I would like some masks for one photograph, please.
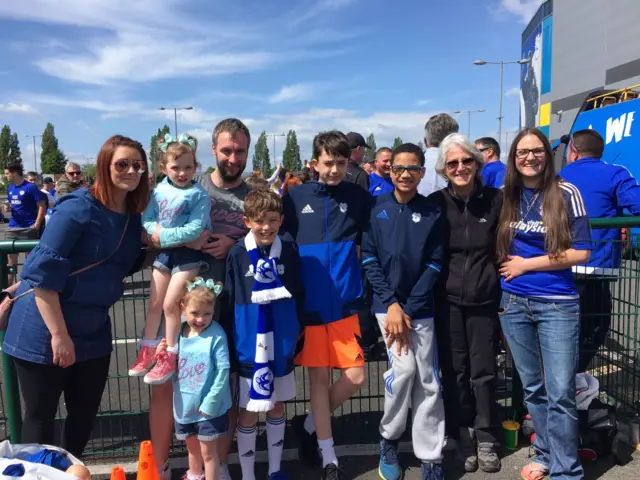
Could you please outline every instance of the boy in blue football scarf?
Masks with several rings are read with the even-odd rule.
[[[287,480],[286,476],[280,471],[285,429],[284,402],[295,397],[296,391],[293,361],[299,334],[298,308],[303,306],[300,272],[300,259],[296,245],[291,241],[277,235],[283,220],[282,200],[275,192],[255,190],[248,194],[244,202],[245,223],[250,232],[231,249],[228,260],[226,286],[234,318],[235,366],[238,372],[238,400],[240,412],[237,430],[238,451],[244,480],[254,480],[256,425],[259,411],[268,413],[266,425],[269,465],[269,480]]]

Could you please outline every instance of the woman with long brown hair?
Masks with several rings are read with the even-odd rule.
[[[146,154],[141,144],[126,137],[114,136],[107,140],[98,153],[96,183],[89,189],[80,189],[63,197],[56,206],[40,241],[24,264],[2,349],[14,360],[23,401],[24,415],[21,440],[26,443],[59,444],[54,438],[54,420],[60,397],[64,393],[67,412],[62,446],[76,456],[81,455],[89,438],[107,380],[112,348],[111,326],[109,309],[123,294],[123,278],[133,270],[141,255],[141,214],[149,199]]]
[[[552,478],[583,478],[582,467],[578,458],[578,425],[575,377],[577,370],[579,343],[579,298],[570,267],[588,262],[592,246],[588,218],[581,195],[576,187],[560,179],[554,170],[552,149],[546,137],[537,129],[524,129],[514,139],[508,156],[503,203],[498,229],[497,254],[503,292],[499,312],[502,328],[523,384],[526,403],[537,433],[533,446],[536,456],[523,469],[521,475],[526,480],[539,480],[548,474]]]

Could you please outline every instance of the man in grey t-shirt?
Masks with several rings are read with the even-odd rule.
[[[212,152],[217,162],[217,169],[210,175],[204,174],[194,177],[207,191],[212,203],[210,216],[212,230],[206,239],[201,237],[200,241],[206,241],[201,251],[207,254],[209,269],[201,276],[224,282],[226,273],[226,261],[228,253],[237,240],[248,232],[243,220],[243,206],[244,200],[250,189],[242,179],[242,174],[245,170],[250,142],[250,134],[248,128],[238,119],[227,119],[220,122],[214,130]],[[154,452],[162,480],[169,480],[171,475],[168,465],[168,455],[173,427],[172,382],[153,386],[150,413],[151,440],[154,446]],[[233,437],[238,413],[237,408],[230,408],[229,413],[229,430],[226,436],[220,439],[218,452],[221,463],[220,480],[230,480],[227,465],[229,451]],[[226,327],[230,352],[233,347],[233,337]],[[220,311],[222,306],[216,305],[216,319]],[[220,318],[220,323],[224,326],[226,318]],[[232,373],[232,382],[235,377]]]
[[[226,272],[226,258],[229,250],[237,240],[245,235],[248,231],[244,224],[243,217],[243,208],[244,200],[250,189],[244,181],[233,187],[217,186],[226,183],[220,182],[221,172],[216,175],[221,166],[210,175],[205,174],[194,177],[205,189],[211,200],[211,234],[208,242],[201,250],[209,254],[207,258],[209,265],[209,270],[203,274],[203,277],[224,281]]]

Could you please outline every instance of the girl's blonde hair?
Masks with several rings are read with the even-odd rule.
[[[198,165],[196,154],[198,143],[197,139],[193,136],[188,134],[182,134],[177,139],[168,134],[164,138],[158,139],[157,148],[162,153],[158,162],[161,167],[166,167],[168,162],[176,159],[185,154],[192,153],[196,168]]]
[[[209,280],[205,281],[200,277],[195,277],[195,278],[187,282],[185,288],[185,292],[181,301],[182,305],[186,306],[191,300],[201,304],[214,304],[217,298],[221,292],[223,287],[223,283],[218,281]]]

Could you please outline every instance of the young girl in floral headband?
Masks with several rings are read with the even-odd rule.
[[[150,238],[150,243],[162,249],[153,265],[150,296],[146,321],[138,356],[128,372],[130,376],[143,376],[146,384],[162,384],[175,374],[181,316],[180,304],[186,282],[197,275],[201,267],[206,265],[204,254],[198,250],[183,246],[199,238],[205,229],[210,229],[210,213],[211,203],[206,191],[193,178],[198,164],[196,158],[197,141],[193,136],[185,135],[175,138],[168,134],[159,141],[158,147],[162,154],[160,161],[162,172],[166,177],[154,189],[151,199],[143,216],[143,226]],[[158,338],[166,338],[167,348],[163,355],[156,355]],[[164,310],[166,332],[161,332],[161,317]]]
[[[218,478],[220,465],[217,452],[217,439],[226,434],[229,426],[227,413],[232,403],[229,382],[230,362],[226,336],[222,327],[212,320],[214,311],[215,300],[222,290],[222,283],[211,280],[204,281],[201,277],[197,277],[187,284],[180,306],[185,323],[182,327],[179,339],[179,349],[178,366],[174,381],[174,408],[175,430],[177,439],[186,441],[188,452],[189,469],[186,475],[186,480],[213,480]],[[166,354],[167,344],[163,339],[157,349],[158,355]]]

